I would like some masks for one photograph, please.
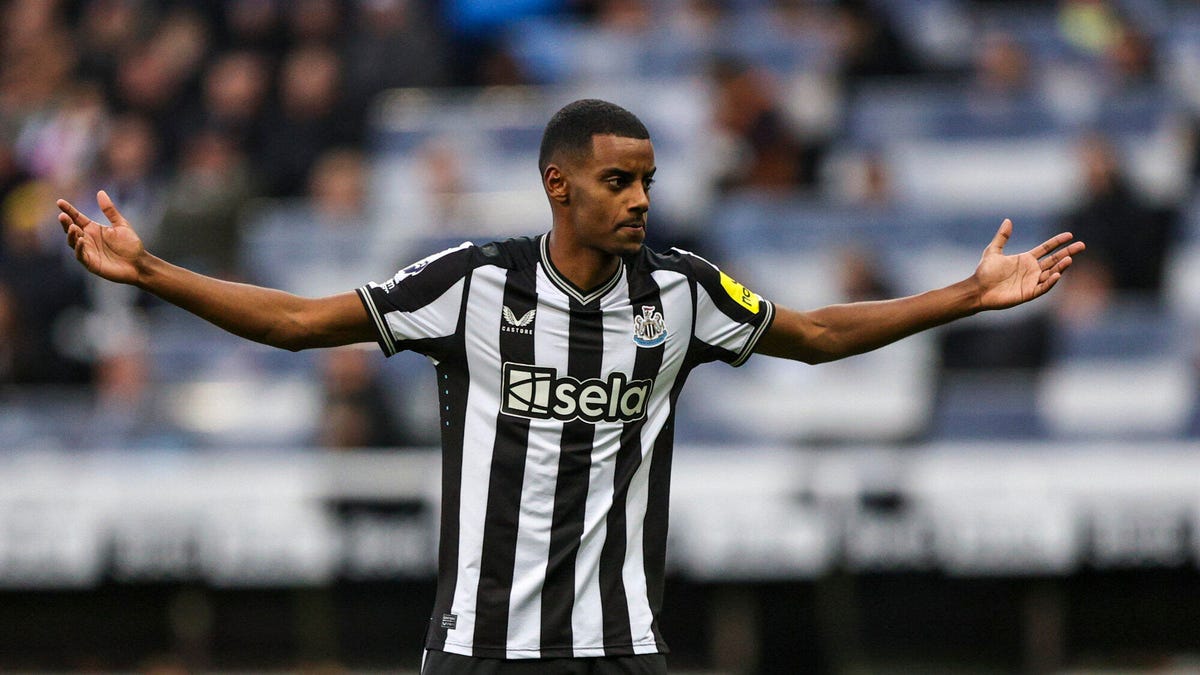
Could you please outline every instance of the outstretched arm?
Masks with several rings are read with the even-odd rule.
[[[107,227],[93,221],[64,199],[56,202],[62,212],[59,217],[69,245],[82,265],[97,276],[116,282],[135,285],[234,334],[260,343],[291,350],[374,341],[374,326],[355,292],[349,292],[318,299],[304,298],[281,291],[207,277],[171,264],[148,253],[139,237],[105,192],[100,191],[97,198],[99,206],[112,225]]]
[[[971,277],[941,289],[892,300],[834,305],[810,311],[798,311],[778,307],[774,322],[757,346],[757,353],[815,363],[826,362],[876,349],[918,332],[985,310],[1012,307],[1043,295],[1057,283],[1076,255],[1085,249],[1083,242],[1073,242],[1071,233],[1061,233],[1024,253],[1007,256],[1002,252],[1012,232],[1012,222],[1006,219],[984,251],[979,265]]]

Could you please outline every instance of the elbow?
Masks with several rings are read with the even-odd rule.
[[[797,359],[809,365],[818,365],[835,361],[842,359],[850,355],[849,353],[828,349],[810,348],[800,355]]]
[[[292,352],[297,352],[317,346],[310,332],[305,329],[304,325],[290,319],[275,326],[259,341],[267,345]]]
[[[757,351],[765,355],[799,362],[809,365],[818,365],[842,358],[846,355],[832,352],[810,345],[790,345],[785,347],[777,345],[765,345]]]
[[[808,365],[818,365],[838,360],[843,356],[826,353],[810,353],[799,359],[804,363]]]
[[[291,352],[298,352],[311,347],[305,341],[297,337],[272,334],[260,341],[269,346]]]
[[[277,342],[271,345],[294,353],[323,346],[314,336],[305,332],[296,332],[280,338]]]

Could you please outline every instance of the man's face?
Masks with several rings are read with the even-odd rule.
[[[627,255],[639,252],[645,238],[646,219],[649,206],[649,190],[656,169],[652,144],[649,139],[637,139],[597,134],[593,139],[592,155],[572,162],[569,170],[570,200],[568,207],[572,211],[574,227],[571,234],[580,245],[615,255]]]

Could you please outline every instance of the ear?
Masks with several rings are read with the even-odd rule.
[[[554,202],[566,206],[569,202],[569,195],[570,191],[567,178],[560,167],[556,164],[549,164],[543,174],[543,184],[549,198]]]

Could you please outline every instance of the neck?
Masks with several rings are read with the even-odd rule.
[[[609,279],[616,271],[622,262],[618,256],[592,248],[574,245],[556,229],[549,234],[548,252],[552,262],[559,273],[580,289],[587,291],[599,286]]]

